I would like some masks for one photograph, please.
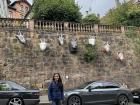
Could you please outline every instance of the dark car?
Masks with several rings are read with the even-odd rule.
[[[138,89],[136,89],[132,90],[133,98],[133,102],[136,103],[140,103],[140,88]]]
[[[14,82],[10,81],[0,80],[0,105],[37,105],[39,102],[40,101],[39,96],[39,90],[31,90],[27,89],[20,85]]]
[[[88,82],[74,89],[70,89],[65,91],[64,94],[65,99],[64,100],[64,104],[67,105],[79,105],[96,104],[112,104],[110,105],[114,104],[123,105],[128,105],[128,103],[133,101],[133,97],[131,91],[130,91],[127,89],[123,88],[118,84],[110,82],[101,81],[97,81],[95,82]]]

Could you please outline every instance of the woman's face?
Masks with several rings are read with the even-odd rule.
[[[54,75],[54,80],[57,81],[59,80],[59,75],[57,74]]]

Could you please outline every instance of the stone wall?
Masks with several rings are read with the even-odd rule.
[[[140,68],[138,55],[135,54],[135,48],[131,40],[121,33],[101,33],[97,34],[93,33],[76,33],[76,37],[78,41],[78,54],[71,54],[69,50],[69,43],[74,34],[71,32],[64,32],[65,38],[65,44],[61,46],[58,42],[58,38],[57,33],[53,32],[46,32],[42,30],[38,31],[23,30],[22,32],[26,36],[28,44],[26,45],[19,43],[15,36],[18,32],[18,30],[6,29],[1,29],[0,34],[0,71],[3,77],[3,79],[15,81],[21,84],[27,85],[31,85],[31,84],[35,85],[40,88],[45,87],[45,84],[51,80],[53,73],[58,72],[61,74],[64,83],[66,88],[74,87],[83,83],[87,81],[100,80],[105,80],[114,81],[120,83],[124,83],[131,88],[135,88],[140,86],[140,80],[139,82],[140,77],[139,68]],[[96,36],[96,45],[97,49],[98,57],[95,61],[88,63],[84,61],[83,57],[84,49],[84,45],[88,43],[89,35],[93,35],[92,34]],[[49,43],[49,48],[45,51],[41,51],[39,47],[40,37],[42,32],[44,33],[43,35],[45,38],[47,43]],[[111,54],[106,54],[102,52],[102,47],[105,41],[111,42]],[[116,53],[119,51],[123,51],[125,58],[126,59],[122,62],[116,60]]]

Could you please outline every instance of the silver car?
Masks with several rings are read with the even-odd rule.
[[[64,104],[67,105],[79,105],[96,104],[112,104],[110,105],[114,104],[123,105],[128,105],[128,103],[133,101],[133,97],[131,93],[128,89],[123,88],[118,84],[110,82],[102,81],[98,81],[94,82],[88,82],[74,89],[70,89],[65,91],[64,94],[65,99],[64,100]]]

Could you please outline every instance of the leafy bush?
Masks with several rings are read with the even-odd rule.
[[[129,38],[135,38],[137,35],[136,31],[136,27],[132,26],[127,27],[128,29],[125,34],[127,34],[125,35]]]
[[[86,62],[90,62],[95,60],[97,57],[97,53],[96,46],[93,46],[89,44],[86,44],[85,47],[84,51],[85,49],[84,54],[84,59]]]
[[[139,55],[140,51],[140,37],[137,33],[136,31],[136,27],[134,27],[130,26],[132,27],[128,27],[128,29],[125,34],[128,38],[131,38],[135,46],[135,50]]]
[[[84,19],[83,17],[83,22],[86,23],[99,24],[100,22],[99,16],[98,18],[95,14],[91,14],[87,15]]]

